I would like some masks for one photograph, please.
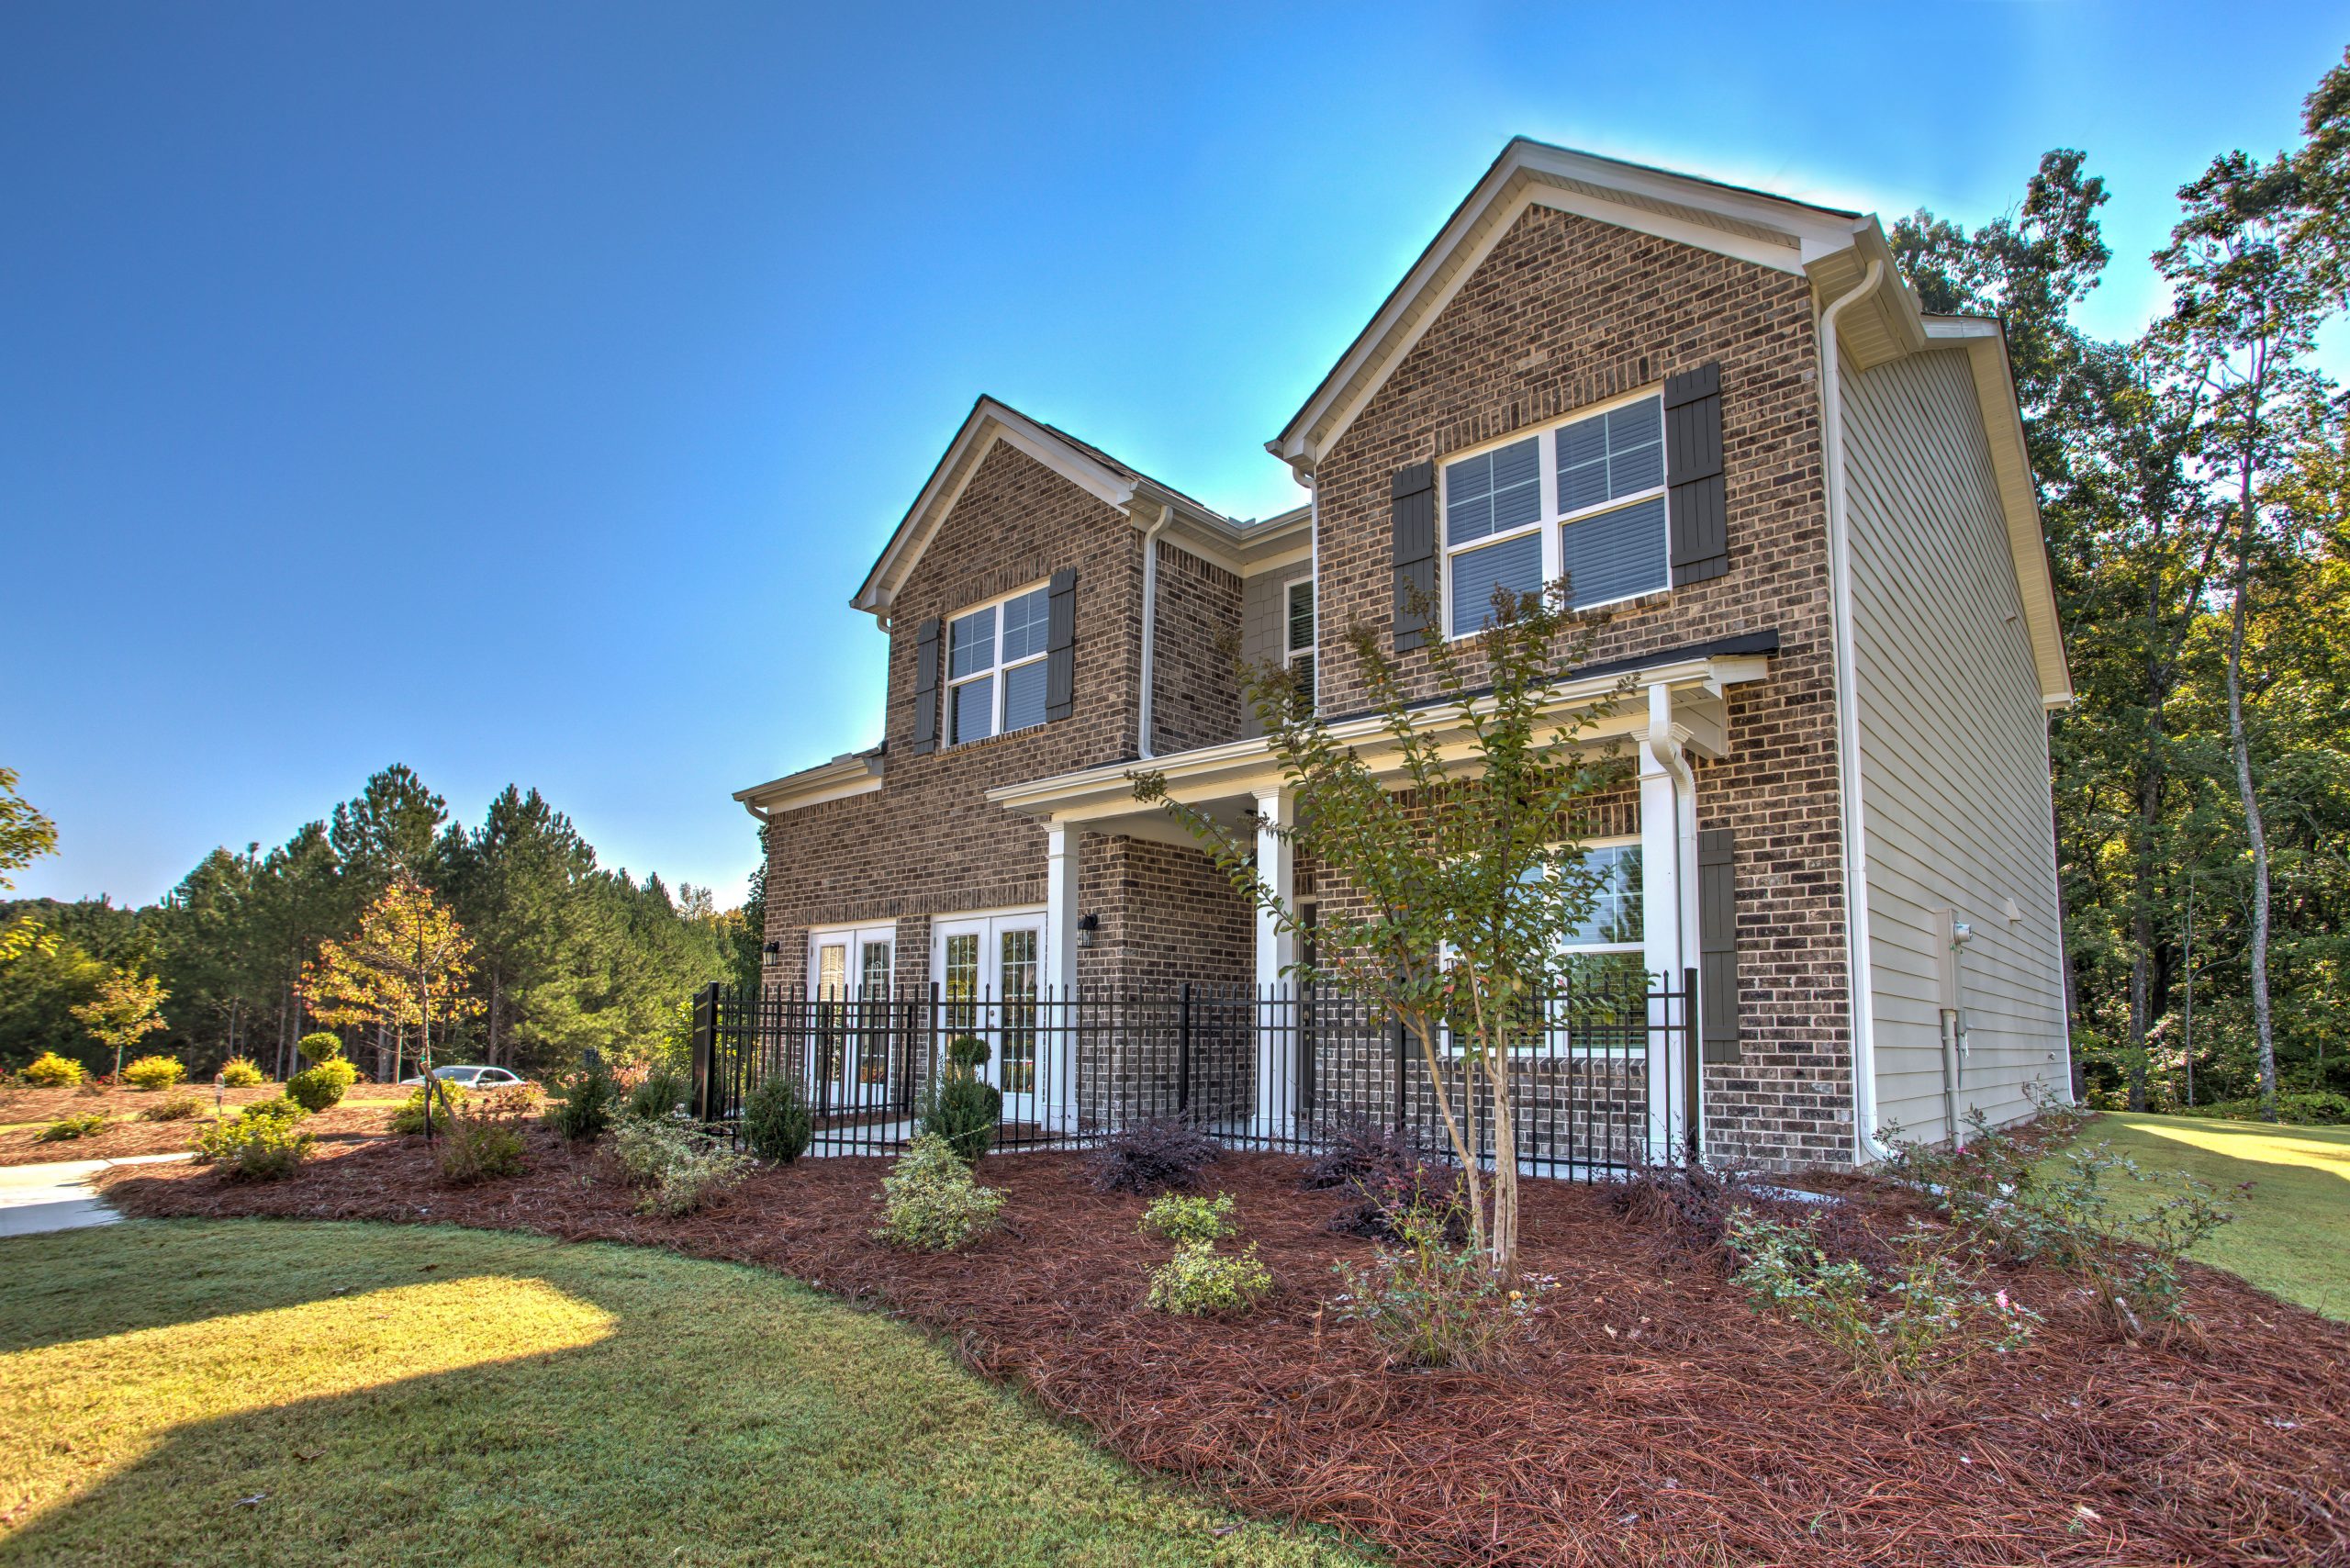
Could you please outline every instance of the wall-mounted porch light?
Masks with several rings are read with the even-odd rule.
[[[1076,935],[1077,946],[1081,949],[1094,947],[1099,926],[1099,917],[1097,913],[1088,913],[1080,917],[1076,924]]]
[[[778,941],[768,941],[764,945],[762,951],[765,962],[770,965],[780,961],[781,943]]]

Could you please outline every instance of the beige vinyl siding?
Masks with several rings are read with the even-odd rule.
[[[1846,379],[1850,516],[1879,1119],[1921,1137],[1945,1136],[1938,913],[1946,907],[1976,933],[1957,960],[1970,1048],[1962,1064],[1959,1113],[1978,1105],[1996,1125],[2028,1113],[2027,1084],[2062,1085],[2067,1070],[2046,724],[1981,420],[1964,350],[1922,352]]]
[[[1286,586],[1310,570],[1304,563],[1295,562],[1259,572],[1244,580],[1240,656],[1249,666],[1282,657],[1285,646]],[[1264,733],[1252,706],[1243,700],[1242,735],[1253,738]]]

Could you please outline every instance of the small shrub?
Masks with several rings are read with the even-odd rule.
[[[637,1204],[638,1212],[675,1217],[693,1212],[749,1174],[751,1162],[718,1137],[667,1118],[630,1117],[623,1119],[615,1140],[615,1152],[631,1182],[647,1189]]]
[[[45,1051],[19,1070],[18,1076],[25,1084],[37,1087],[70,1087],[82,1084],[85,1070],[79,1062],[62,1057],[52,1051]]]
[[[520,1173],[524,1166],[525,1145],[521,1134],[509,1118],[492,1116],[469,1116],[454,1120],[440,1149],[439,1163],[442,1178],[453,1185],[467,1186]]]
[[[974,1165],[992,1148],[1000,1129],[1002,1098],[997,1088],[975,1077],[954,1077],[930,1087],[923,1095],[918,1116],[918,1131],[940,1137],[966,1165]]]
[[[1244,1313],[1272,1290],[1272,1277],[1256,1255],[1255,1243],[1237,1255],[1219,1253],[1211,1240],[1192,1240],[1180,1243],[1170,1261],[1151,1272],[1146,1305],[1175,1316],[1224,1316]]]
[[[1873,1271],[1891,1267],[1895,1255],[1868,1226],[1858,1205],[1839,1202],[1815,1205],[1769,1186],[1746,1172],[1717,1170],[1695,1160],[1647,1166],[1616,1187],[1611,1197],[1617,1212],[1646,1233],[1668,1259],[1695,1260],[1728,1275],[1743,1266],[1744,1260],[1728,1242],[1731,1217],[1740,1210],[1807,1227],[1816,1242],[1830,1259],[1857,1261]]]
[[[1408,1131],[1357,1114],[1332,1121],[1316,1129],[1315,1139],[1320,1148],[1309,1162],[1300,1183],[1301,1190],[1354,1189],[1394,1172],[1408,1171],[1421,1164],[1434,1162],[1432,1157]]]
[[[1221,1155],[1216,1144],[1192,1124],[1177,1118],[1150,1118],[1129,1124],[1106,1138],[1088,1158],[1091,1179],[1095,1191],[1147,1193],[1192,1185],[1202,1170]]]
[[[314,1113],[327,1110],[339,1103],[358,1078],[357,1068],[350,1061],[338,1058],[327,1058],[293,1076],[286,1082],[285,1092],[306,1109]],[[309,1037],[333,1039],[329,1036]]]
[[[260,1068],[249,1058],[238,1056],[226,1061],[220,1070],[220,1081],[223,1086],[232,1088],[257,1087],[264,1081],[264,1076]]]
[[[977,1184],[968,1165],[936,1135],[921,1134],[882,1179],[883,1218],[875,1237],[888,1244],[917,1250],[947,1251],[963,1248],[993,1226],[1004,1201],[1002,1192]]]
[[[150,1056],[138,1058],[124,1068],[121,1074],[123,1081],[138,1091],[155,1091],[179,1084],[186,1075],[185,1066],[175,1058],[162,1056]]]
[[[547,1103],[543,1114],[548,1125],[567,1142],[588,1142],[602,1135],[612,1121],[618,1100],[618,1087],[610,1070],[599,1062],[556,1081],[556,1096]]]
[[[742,1134],[753,1155],[778,1164],[790,1164],[805,1151],[813,1134],[810,1114],[794,1081],[780,1072],[763,1081],[746,1100],[742,1121]]]
[[[1137,1226],[1143,1234],[1181,1243],[1216,1241],[1238,1234],[1235,1217],[1235,1200],[1227,1193],[1217,1193],[1212,1198],[1167,1193],[1151,1202]]]
[[[1748,1260],[1733,1279],[1757,1310],[1776,1309],[1820,1337],[1848,1361],[1868,1392],[1908,1394],[1930,1384],[1979,1353],[2014,1350],[2028,1341],[2036,1316],[2009,1300],[2004,1290],[1986,1296],[1962,1271],[1957,1260],[1958,1238],[1919,1225],[1898,1240],[1899,1258],[1877,1304],[1869,1270],[1854,1260],[1830,1261],[1807,1226],[1769,1219],[1741,1208],[1729,1222],[1729,1245]]]
[[[990,1058],[991,1050],[986,1040],[968,1034],[958,1036],[949,1043],[946,1053],[947,1077],[975,1077]]]
[[[304,1035],[297,1043],[297,1053],[303,1061],[314,1066],[341,1057],[344,1047],[340,1037],[330,1032],[320,1031]]]
[[[1445,1214],[1406,1209],[1393,1217],[1402,1246],[1380,1248],[1369,1267],[1344,1261],[1333,1266],[1342,1286],[1335,1304],[1339,1319],[1364,1325],[1393,1362],[1418,1367],[1488,1368],[1500,1364],[1530,1327],[1540,1295],[1553,1282],[1543,1277],[1527,1276],[1514,1288],[1504,1283],[1481,1249],[1460,1243]]]
[[[412,1136],[426,1132],[428,1119],[434,1133],[445,1132],[453,1115],[463,1115],[472,1097],[460,1086],[445,1082],[420,1084],[412,1089],[408,1098],[393,1115],[392,1127],[396,1133]]]
[[[229,1179],[245,1181],[275,1181],[293,1174],[316,1140],[298,1126],[308,1114],[291,1100],[282,1096],[249,1106],[236,1118],[216,1122],[199,1131],[192,1141],[200,1158],[221,1166]]]
[[[145,1122],[167,1122],[192,1118],[201,1112],[204,1104],[199,1097],[192,1094],[178,1094],[171,1097],[142,1111],[139,1119]]]
[[[621,1111],[622,1117],[633,1119],[666,1118],[674,1114],[685,1099],[688,1087],[687,1077],[674,1067],[665,1063],[655,1063],[647,1071],[644,1077],[628,1091]]]
[[[2180,1269],[2185,1254],[2233,1219],[2210,1184],[2182,1177],[2183,1191],[2143,1207],[2117,1197],[2116,1187],[2142,1188],[2152,1180],[2135,1163],[2103,1142],[2067,1148],[2053,1159],[2005,1132],[1990,1128],[1977,1110],[1969,1114],[1970,1142],[1963,1150],[1896,1142],[1893,1175],[1941,1206],[1967,1240],[1994,1260],[2018,1264],[2043,1262],[2084,1280],[2090,1289],[2098,1316],[2109,1333],[2136,1339],[2153,1327],[2187,1328],[2192,1325],[2181,1294]]]
[[[93,1136],[103,1130],[109,1121],[104,1113],[71,1114],[58,1119],[37,1135],[37,1140],[43,1143],[74,1140]]]

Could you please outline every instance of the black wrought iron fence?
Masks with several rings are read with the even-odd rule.
[[[1310,1150],[1337,1125],[1360,1119],[1409,1130],[1433,1148],[1447,1147],[1446,1110],[1487,1159],[1495,1148],[1491,1084],[1475,1088],[1454,1043],[1440,1033],[1425,1045],[1365,998],[1330,989],[1182,984],[1152,989],[946,995],[935,985],[833,997],[793,988],[706,987],[693,1002],[693,1107],[705,1123],[736,1125],[749,1094],[767,1079],[788,1077],[811,1112],[814,1155],[894,1154],[914,1135],[924,1093],[939,1081],[954,1040],[971,1036],[987,1047],[980,1072],[1003,1093],[1002,1148],[1082,1145],[1144,1118],[1182,1117],[1232,1147]],[[1519,1159],[1534,1171],[1576,1178],[1621,1170],[1695,1144],[1694,973],[1678,985],[1611,983],[1570,990],[1528,1005],[1508,1057]]]

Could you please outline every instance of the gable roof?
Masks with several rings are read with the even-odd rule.
[[[1882,263],[1886,281],[1838,321],[1841,351],[1862,371],[1924,349],[1966,351],[1994,462],[2043,700],[2054,706],[2070,700],[2072,693],[2041,519],[2001,328],[1993,320],[1925,317],[1915,291],[1903,277],[1877,218],[1518,138],[1508,144],[1267,450],[1308,476],[1475,270],[1529,206],[1542,206],[1698,247],[1808,279],[1819,308],[1860,285],[1871,262]]]
[[[1302,508],[1262,521],[1230,519],[1051,424],[1032,418],[984,394],[977,401],[850,603],[886,621],[896,595],[983,461],[998,442],[1008,444],[1123,513],[1136,529],[1147,528],[1166,517],[1170,537],[1190,551],[1237,573],[1252,563],[1281,553],[1281,543],[1299,531],[1308,513]]]

